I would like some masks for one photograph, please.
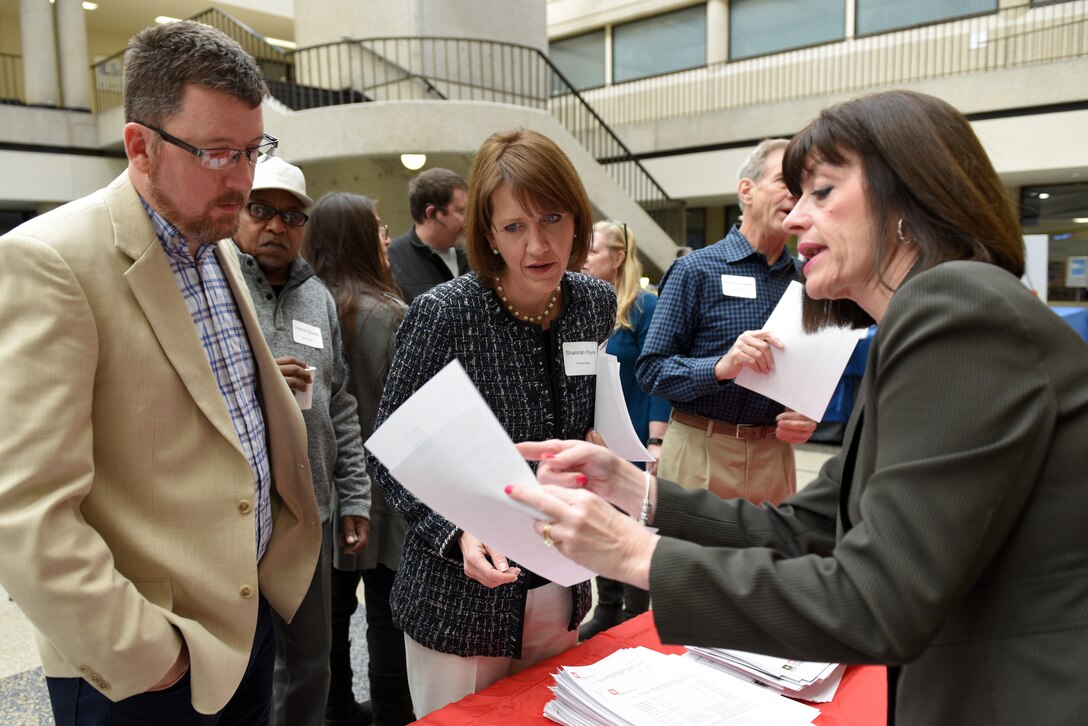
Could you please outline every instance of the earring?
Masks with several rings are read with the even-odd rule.
[[[497,248],[491,248],[491,251],[493,255],[499,255],[499,250],[498,252]]]
[[[897,236],[900,243],[905,244],[910,244],[914,241],[905,237],[903,233],[903,225],[904,219],[901,217],[898,222],[897,227]]]

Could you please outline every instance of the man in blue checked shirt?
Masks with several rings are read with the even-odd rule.
[[[782,223],[796,201],[783,182],[781,165],[786,139],[768,139],[760,143],[739,169],[738,198],[743,214],[742,222],[717,243],[677,259],[660,283],[658,305],[635,371],[645,392],[669,400],[673,407],[658,466],[658,475],[687,487],[708,489],[723,498],[742,497],[755,502],[781,502],[796,491],[796,474],[792,444],[806,441],[816,426],[813,421],[765,397],[734,384],[733,379],[744,366],[766,373],[773,362],[771,347],[781,346],[775,337],[760,330],[792,280],[800,279],[800,263],[785,247],[788,236]]]
[[[222,32],[201,24],[181,21],[146,29],[132,38],[125,56],[123,142],[129,165],[108,187],[31,220],[0,239],[0,369],[0,407],[14,422],[0,439],[0,581],[34,625],[56,724],[265,724],[270,718],[275,642],[272,611],[291,620],[311,581],[321,541],[321,526],[310,474],[303,417],[263,337],[232,243],[221,240],[234,234],[257,167],[278,143],[263,131],[262,103],[268,88],[254,60]]]

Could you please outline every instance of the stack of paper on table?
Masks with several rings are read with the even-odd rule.
[[[561,668],[555,676],[556,684],[552,689],[556,697],[545,706],[544,715],[553,721],[570,726],[686,726],[697,724],[799,726],[813,723],[820,710],[781,697],[770,691],[699,664],[684,656],[663,654],[646,648],[620,649],[593,665]]]
[[[693,647],[689,646],[687,655],[702,664],[718,668],[746,680],[752,680],[784,695],[814,702],[830,702],[834,696],[846,667],[835,663],[800,661],[736,650]]]

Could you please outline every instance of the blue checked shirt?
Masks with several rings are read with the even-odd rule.
[[[189,251],[188,242],[180,231],[143,201],[198,333],[242,446],[253,472],[255,483],[257,560],[263,556],[272,532],[270,492],[271,481],[265,424],[257,393],[257,371],[248,336],[239,314],[231,289],[221,269],[212,244],[200,245],[195,261]]]
[[[639,384],[649,394],[667,399],[678,411],[735,424],[773,424],[783,405],[736,385],[731,380],[720,382],[714,376],[714,366],[744,331],[761,329],[791,281],[800,278],[800,262],[786,250],[775,264],[769,267],[765,257],[753,249],[735,225],[722,241],[676,260],[661,282],[658,303],[635,371]],[[722,290],[722,274],[754,278],[756,283],[756,299],[726,296]]]

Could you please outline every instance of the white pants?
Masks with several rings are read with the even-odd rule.
[[[464,657],[440,652],[424,647],[405,634],[405,650],[409,684],[415,715],[419,718],[480,690],[505,677],[519,672],[577,644],[578,630],[567,630],[573,605],[571,589],[552,583],[528,591],[523,629],[522,657],[518,659],[503,657],[474,656]]]

